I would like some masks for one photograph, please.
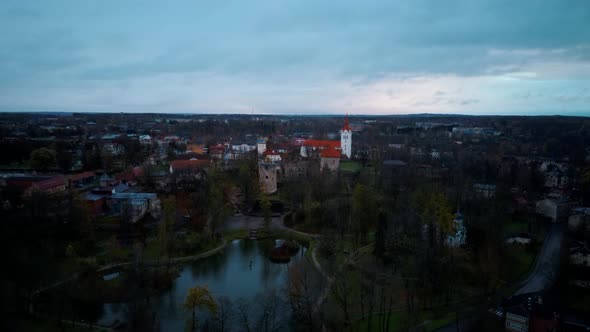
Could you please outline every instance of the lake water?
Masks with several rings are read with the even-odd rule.
[[[187,264],[180,267],[180,276],[175,280],[171,289],[155,298],[153,302],[153,309],[157,314],[162,331],[184,331],[186,321],[190,319],[191,313],[184,309],[183,304],[189,288],[196,286],[207,286],[216,299],[223,296],[228,297],[233,303],[235,308],[239,299],[247,300],[252,307],[258,303],[262,294],[274,291],[279,292],[281,298],[286,301],[287,299],[285,290],[289,265],[303,258],[306,250],[305,246],[300,248],[289,264],[279,264],[271,262],[264,253],[264,245],[262,241],[236,240],[227,245],[223,253],[209,257],[205,259]],[[104,305],[102,318],[97,322],[102,325],[110,325],[114,320],[126,321],[126,304],[110,303]],[[290,314],[290,309],[288,305],[282,305],[281,315],[286,316]]]

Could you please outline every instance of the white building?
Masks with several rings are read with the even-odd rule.
[[[345,119],[345,122],[343,127],[340,131],[341,139],[341,152],[349,158],[351,158],[352,154],[352,131],[349,125],[348,116],[348,114]]]
[[[258,155],[262,155],[266,150],[267,149],[266,145],[266,141],[263,139],[259,139],[257,142],[257,147]]]
[[[458,247],[462,246],[466,244],[466,228],[465,228],[463,215],[459,212],[457,212],[456,216],[453,223],[455,233],[447,236],[446,242],[449,247]]]

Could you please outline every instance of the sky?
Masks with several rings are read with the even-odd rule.
[[[279,0],[257,1],[198,0],[188,1],[79,1],[1,0],[0,8],[0,111],[133,112],[304,114],[408,114],[417,113],[590,115],[590,1],[586,0],[482,0],[334,1]]]

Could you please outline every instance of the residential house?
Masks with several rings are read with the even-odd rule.
[[[73,188],[82,188],[86,186],[91,185],[96,179],[96,175],[94,172],[90,171],[74,174],[67,176],[68,186],[68,187]]]
[[[477,183],[473,185],[473,189],[476,195],[476,196],[484,198],[491,198],[495,196],[496,190],[496,185],[492,184],[487,184]]]
[[[568,218],[568,228],[572,231],[577,231],[581,229],[586,229],[590,228],[590,207],[580,207],[572,209],[571,215]]]
[[[551,193],[544,199],[537,201],[535,210],[537,214],[547,218],[554,222],[560,222],[564,221],[569,215],[571,209],[575,207],[576,203],[568,198],[557,193]]]
[[[103,187],[108,187],[114,185],[116,181],[115,179],[106,173],[102,174],[99,180],[100,186]]]

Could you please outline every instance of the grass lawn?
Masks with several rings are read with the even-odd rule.
[[[148,259],[154,260],[160,257],[160,252],[159,245],[158,241],[148,241],[143,251],[143,258]]]
[[[399,331],[407,331],[409,328],[419,326],[423,327],[422,331],[433,331],[450,323],[455,319],[455,314],[452,312],[439,312],[427,311],[419,313],[414,319],[410,319],[405,311],[397,311],[390,314],[388,324],[390,328],[388,331],[398,332]],[[379,329],[386,319],[386,317],[382,314],[376,314],[372,318],[371,330]],[[353,324],[355,326],[354,331],[365,331],[369,332],[368,319],[360,320]]]
[[[223,236],[226,241],[231,241],[237,239],[243,239],[248,237],[250,232],[246,229],[237,229],[235,230],[228,230],[224,232],[223,231]]]
[[[532,264],[535,258],[535,252],[522,246],[515,245],[505,249],[503,262],[500,269],[500,278],[507,282],[513,282],[522,279],[526,274],[532,268]]]
[[[353,161],[342,161],[340,164],[340,169],[343,171],[353,172],[357,172],[361,170],[362,167],[361,166],[359,162]]]
[[[528,232],[528,227],[527,223],[518,221],[512,221],[504,225],[502,233],[504,237],[506,237],[520,233],[524,233]]]
[[[108,331],[105,329],[95,327],[91,329],[85,326],[72,326],[72,324],[68,322],[63,322],[61,325],[56,322],[47,320],[39,319],[32,319],[25,322],[23,326],[23,331],[32,331],[55,332],[63,332],[61,331],[70,332],[79,332]]]

